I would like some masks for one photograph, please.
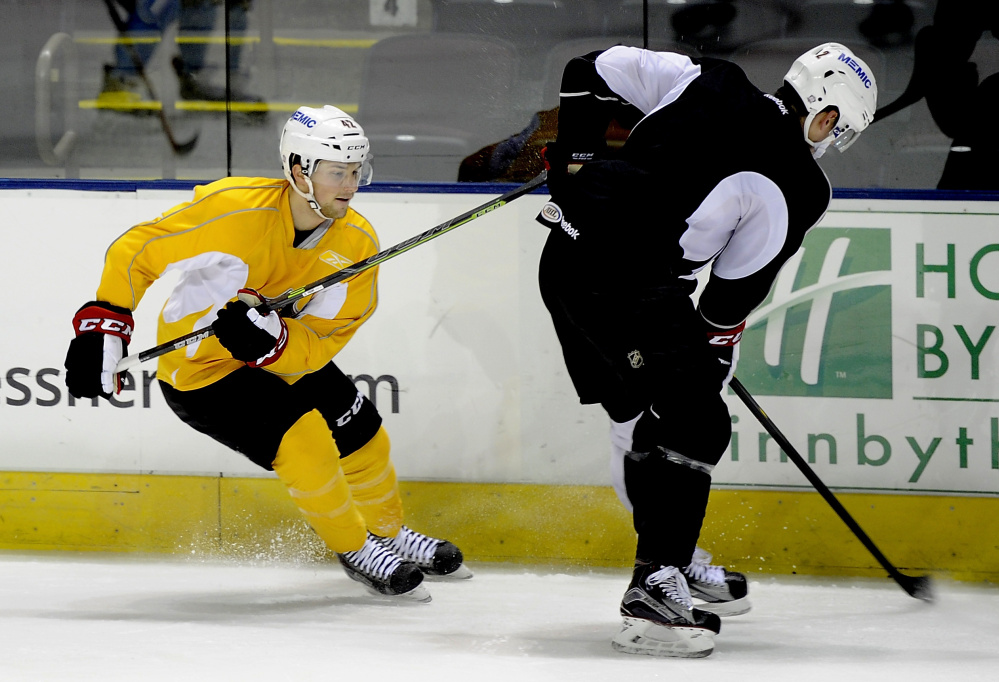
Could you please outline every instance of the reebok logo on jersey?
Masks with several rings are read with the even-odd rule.
[[[565,231],[571,238],[575,240],[579,235],[579,231],[571,226],[571,223],[562,218],[560,225],[563,231]]]
[[[561,209],[558,205],[552,202],[548,202],[541,208],[541,217],[547,222],[558,225],[568,235],[575,240],[579,235],[579,231],[571,226],[573,225],[565,219]]]
[[[320,260],[328,264],[337,270],[340,270],[352,264],[352,261],[337,253],[331,250],[327,250],[320,256]]]
[[[764,94],[764,96],[774,102],[778,107],[783,116],[789,115],[789,112],[784,104],[780,99],[773,95],[769,94]]]

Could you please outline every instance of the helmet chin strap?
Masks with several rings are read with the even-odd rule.
[[[812,143],[812,154],[815,159],[821,158],[826,152],[834,140],[832,133],[827,138],[817,143]]]
[[[803,124],[803,136],[805,140],[812,149],[813,158],[817,159],[824,155],[834,139],[832,132],[825,138],[818,142],[812,141],[809,136],[809,132],[811,124],[816,116],[819,112],[812,112],[807,115]]]
[[[332,219],[323,213],[321,208],[314,195],[314,187],[308,175],[303,172],[302,176],[305,180],[308,186],[308,193],[301,191],[294,182],[291,185],[294,191],[304,198],[315,213],[324,220]]]

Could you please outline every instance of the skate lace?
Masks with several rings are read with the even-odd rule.
[[[658,586],[665,596],[689,609],[693,609],[693,602],[685,579],[680,571],[675,567],[667,566],[647,576],[646,583],[651,586]]]
[[[698,546],[695,550],[691,563],[684,569],[684,573],[688,576],[700,582],[710,583],[716,585],[725,585],[725,577],[726,573],[724,567],[712,565],[711,563],[712,555]]]
[[[412,530],[405,526],[402,526],[399,534],[391,542],[391,548],[404,558],[414,561],[418,564],[432,564],[437,547],[440,541]]]
[[[369,533],[365,543],[360,550],[343,553],[346,558],[359,570],[380,580],[387,580],[401,564],[401,559],[379,542],[374,536]]]

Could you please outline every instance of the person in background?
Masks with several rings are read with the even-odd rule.
[[[160,357],[157,375],[165,400],[182,421],[277,474],[309,524],[338,557],[347,575],[381,594],[429,600],[423,574],[470,578],[460,550],[452,543],[422,534],[403,525],[403,510],[386,430],[375,407],[333,360],[378,306],[377,267],[264,316],[253,306],[306,285],[378,252],[378,237],[369,222],[349,206],[356,190],[371,180],[370,145],[359,123],[336,107],[301,108],[285,123],[279,143],[285,179],[227,178],[196,188],[193,199],[126,231],[108,249],[95,299],[83,305],[73,318],[74,333],[65,361],[67,388],[77,398],[113,395],[124,380],[114,370],[125,353],[134,327],[132,315],[150,284],[174,270],[181,274],[159,317],[158,337],[161,343],[210,325],[215,335]]]
[[[239,37],[245,34],[252,0],[239,0],[226,9],[222,0],[104,0],[111,18],[119,33],[114,63],[104,65],[102,89],[97,102],[104,108],[143,113],[149,110],[134,106],[144,101],[150,94],[143,80],[143,72],[168,28],[175,23],[185,39],[178,41],[178,54],[172,57],[171,64],[178,79],[180,98],[187,100],[226,101],[226,86],[213,83],[206,65],[207,37],[216,25],[220,9],[229,12],[229,31]],[[228,71],[232,74],[229,93],[234,101],[260,103],[261,98],[246,91],[241,66],[244,45],[236,40],[229,53]]]
[[[921,28],[915,37],[912,74],[904,92],[895,100],[883,107],[876,117],[878,122],[925,98],[928,109],[940,131],[953,140],[937,188],[943,190],[999,190],[999,174],[995,162],[999,145],[991,131],[990,113],[999,105],[999,73],[980,73],[978,64],[972,60],[977,45],[987,33],[999,35],[999,5],[968,0],[950,0],[937,4],[932,25]]]

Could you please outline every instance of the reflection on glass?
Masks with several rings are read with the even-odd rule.
[[[66,0],[57,6],[40,0],[5,3],[4,44],[11,58],[2,79],[0,175],[7,177],[155,178],[205,179],[274,172],[274,127],[301,105],[333,104],[363,121],[379,159],[378,181],[517,181],[536,165],[557,114],[557,82],[569,57],[620,43],[737,62],[763,91],[773,91],[789,59],[807,46],[838,39],[864,58],[878,76],[882,108],[907,96],[854,145],[850,154],[829,161],[826,168],[836,187],[963,187],[984,174],[960,169],[988,143],[949,124],[944,95],[919,74],[934,66],[919,45],[959,34],[974,37],[958,46],[930,50],[958,68],[961,101],[978,101],[962,111],[991,111],[992,75],[999,71],[994,4],[962,0],[940,6],[932,0],[539,0],[123,0]]]

